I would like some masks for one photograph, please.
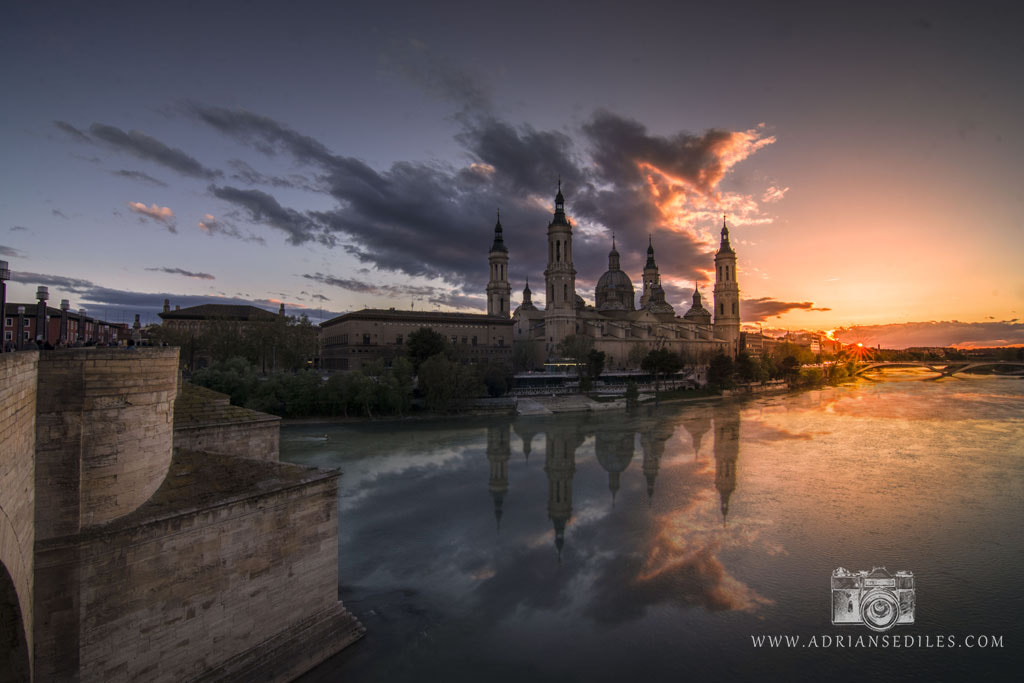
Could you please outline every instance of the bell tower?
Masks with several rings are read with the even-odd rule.
[[[576,310],[575,271],[572,258],[572,227],[565,214],[564,201],[559,180],[558,192],[555,198],[555,212],[547,230],[549,253],[548,264],[544,274],[546,287],[545,328],[547,349],[550,354],[566,336],[576,333]]]
[[[494,240],[488,255],[489,267],[489,281],[486,288],[487,298],[487,311],[488,315],[506,318],[510,316],[510,300],[511,290],[507,270],[509,258],[508,250],[503,241],[503,231],[500,221],[500,210],[494,230]]]
[[[643,272],[643,287],[640,306],[642,308],[646,306],[650,300],[655,285],[660,286],[660,277],[659,270],[655,261],[652,239],[649,235],[649,246],[647,252],[647,260]]]
[[[728,355],[735,358],[739,350],[740,329],[739,292],[736,270],[737,257],[729,242],[729,232],[723,215],[720,247],[715,256],[716,278],[713,292],[714,298],[714,337],[729,342]]]

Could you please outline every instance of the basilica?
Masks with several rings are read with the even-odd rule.
[[[598,281],[592,307],[576,291],[576,271],[573,265],[572,225],[566,215],[563,195],[559,185],[553,218],[547,228],[548,263],[544,275],[546,306],[541,310],[532,301],[532,293],[527,279],[521,303],[512,314],[514,341],[531,345],[536,365],[558,359],[558,344],[569,335],[584,335],[593,339],[593,348],[606,354],[606,367],[611,370],[629,369],[637,365],[637,359],[650,350],[664,348],[679,354],[689,363],[703,364],[721,352],[734,357],[738,351],[740,335],[739,293],[736,275],[736,254],[729,242],[729,232],[723,220],[720,247],[715,256],[716,275],[713,311],[703,306],[699,289],[695,286],[691,307],[681,317],[666,300],[652,242],[648,245],[646,262],[642,274],[642,290],[638,304],[633,282],[620,266],[620,256],[613,237],[607,270]],[[508,278],[509,253],[504,243],[499,217],[489,255],[490,273],[487,289],[488,316],[508,317],[511,288]]]

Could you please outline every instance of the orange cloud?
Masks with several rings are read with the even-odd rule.
[[[145,218],[149,218],[162,224],[171,232],[176,232],[174,212],[168,207],[161,207],[156,204],[147,207],[144,203],[138,202],[127,202],[128,208],[133,212]]]

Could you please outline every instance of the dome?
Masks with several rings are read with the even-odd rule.
[[[651,295],[646,307],[650,311],[657,314],[662,313],[674,314],[674,310],[672,306],[666,302],[664,289],[658,284],[654,284],[651,289]]]
[[[600,277],[595,292],[596,306],[599,311],[620,310],[634,310],[635,293],[633,285],[627,274],[621,270],[609,270]]]

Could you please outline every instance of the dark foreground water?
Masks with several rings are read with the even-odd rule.
[[[303,681],[557,681],[808,680],[1022,680],[1024,636],[1024,380],[974,378],[926,382],[907,378],[745,401],[711,401],[600,415],[291,427],[282,430],[282,461],[340,468],[340,596],[368,628],[366,639],[310,673]],[[882,567],[913,572],[916,585],[915,624],[894,626],[873,648],[865,626],[832,626],[832,570]],[[754,637],[799,636],[797,647],[755,647]],[[968,647],[988,636],[989,648]]]

